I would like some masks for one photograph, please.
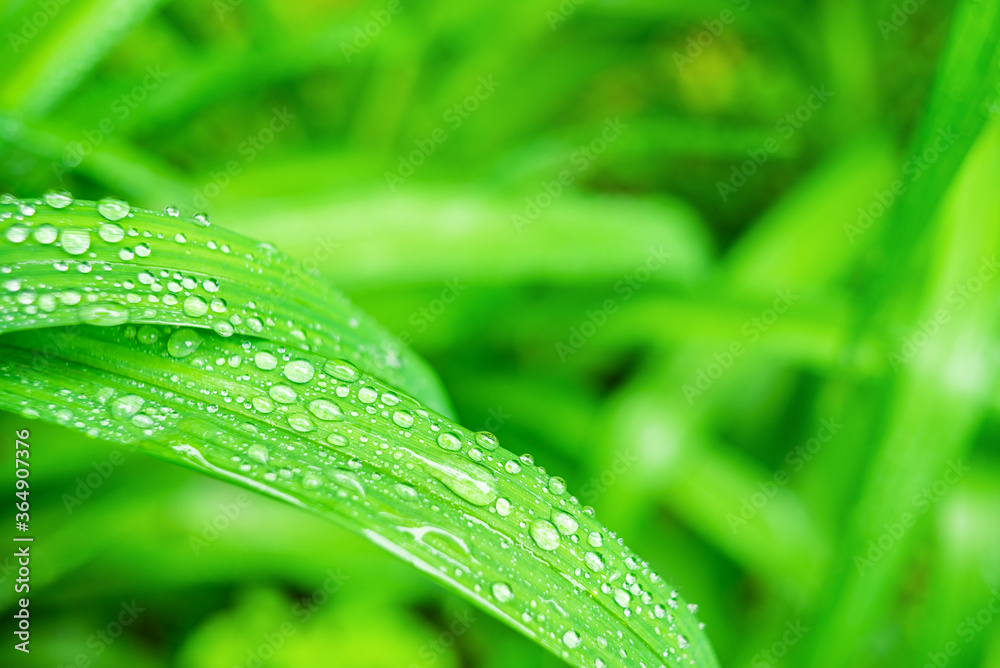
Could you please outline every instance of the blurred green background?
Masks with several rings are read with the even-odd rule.
[[[1000,666],[1000,472],[997,386],[1000,217],[1000,27],[996,2],[565,0],[457,3],[428,0],[296,1],[16,0],[0,3],[0,191],[31,198],[56,188],[93,200],[111,193],[142,207],[208,212],[214,224],[272,241],[340,288],[428,359],[445,381],[466,427],[496,431],[504,445],[566,478],[581,500],[693,601],[724,666]],[[3,452],[14,429],[33,429],[33,653],[26,658],[5,647],[4,665],[243,667],[260,666],[455,667],[558,666],[560,661],[356,536],[292,508],[67,430],[2,414]],[[0,556],[1,603],[11,611],[14,557]]]

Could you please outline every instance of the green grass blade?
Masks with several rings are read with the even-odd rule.
[[[5,291],[0,297],[0,407],[81,430],[95,437],[136,446],[160,458],[194,468],[330,518],[389,550],[576,666],[717,666],[714,656],[691,607],[566,490],[564,482],[497,445],[495,436],[467,431],[382,379],[388,377],[420,388],[421,369],[410,351],[381,352],[388,336],[345,301],[274,250],[215,228],[188,225],[142,210],[111,222],[87,202],[55,208],[39,202],[7,201],[3,206],[0,251]],[[344,356],[375,374],[358,371]],[[399,358],[405,365],[380,364]],[[246,324],[258,317],[262,328]]]

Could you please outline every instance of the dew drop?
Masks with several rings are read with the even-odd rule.
[[[358,390],[358,397],[361,402],[367,404],[373,403],[377,400],[378,394],[374,388],[365,385]]]
[[[605,562],[601,556],[594,552],[587,552],[584,556],[584,561],[588,568],[589,568],[593,571],[598,572],[605,569]]]
[[[539,547],[545,550],[554,550],[559,547],[560,543],[559,533],[555,526],[549,521],[541,519],[534,519],[531,524],[529,531],[532,538]]]
[[[336,447],[345,447],[348,443],[348,439],[339,433],[334,432],[327,435],[327,443]]]
[[[49,191],[44,194],[43,198],[46,203],[53,208],[60,209],[67,207],[72,203],[73,199],[69,192],[63,191]]]
[[[510,585],[500,582],[492,585],[491,589],[493,596],[500,602],[505,603],[514,599],[514,595]]]
[[[414,423],[414,418],[412,414],[406,411],[395,411],[392,415],[392,419],[395,424],[403,428],[410,428]]]
[[[308,404],[309,411],[320,420],[329,421],[335,421],[344,419],[343,413],[339,407],[329,400],[320,398],[312,401]]]
[[[91,239],[88,231],[81,229],[64,229],[60,236],[60,240],[63,250],[72,255],[80,255],[87,251],[90,245]]]
[[[172,334],[168,340],[167,345],[167,350],[170,355],[176,358],[181,358],[186,357],[194,353],[202,343],[201,337],[194,331],[190,329],[179,329]]]
[[[292,382],[301,384],[306,383],[314,377],[315,370],[312,364],[304,360],[294,360],[285,365],[283,371],[283,375]]]
[[[455,451],[461,450],[462,446],[462,441],[456,434],[449,432],[445,432],[438,435],[437,442],[440,447],[446,450]]]
[[[192,220],[197,226],[208,227],[210,224],[210,219],[207,213],[196,213],[192,216]]]
[[[79,308],[79,313],[81,321],[87,324],[99,326],[114,326],[126,323],[130,317],[130,311],[127,307],[111,304],[87,304]]]
[[[13,243],[20,243],[27,239],[29,235],[29,228],[23,225],[15,224],[6,231],[5,236],[7,240]]]
[[[352,364],[345,360],[329,360],[324,367],[324,372],[329,375],[339,380],[350,383],[356,381],[360,375],[358,369]]]
[[[282,404],[289,404],[295,402],[297,398],[297,393],[292,387],[280,384],[272,386],[269,390],[269,393],[272,398]]]
[[[255,353],[254,362],[257,367],[262,370],[273,370],[277,365],[277,360],[275,356],[268,352],[263,351]]]
[[[553,477],[549,479],[548,487],[548,491],[557,496],[565,493],[567,488],[565,480],[560,477]]]
[[[579,526],[577,520],[571,515],[563,511],[558,510],[554,510],[552,515],[553,521],[560,533],[564,535],[570,535],[576,532]]]
[[[505,517],[509,515],[511,511],[511,502],[507,499],[503,497],[499,497],[496,502],[496,510],[499,516]]]
[[[128,203],[118,198],[104,198],[98,202],[98,212],[108,220],[115,221],[122,219],[129,213],[130,207]]]
[[[479,445],[488,450],[495,450],[499,443],[498,438],[490,432],[486,431],[480,431],[475,434],[475,440]]]
[[[310,432],[315,430],[315,426],[305,413],[294,413],[288,416],[288,423],[296,431],[305,433]]]
[[[254,444],[248,448],[247,453],[250,458],[262,464],[267,464],[269,457],[269,451],[267,447],[259,444]]]
[[[125,235],[123,228],[114,223],[104,223],[99,229],[98,234],[105,242],[112,243],[116,243],[122,240]]]
[[[267,414],[273,412],[275,407],[273,402],[268,397],[258,396],[251,399],[251,404],[259,412]]]
[[[569,630],[563,634],[562,639],[563,644],[570,649],[574,649],[580,646],[581,642],[581,637],[575,630]]]
[[[115,399],[111,407],[110,411],[113,416],[120,419],[126,419],[131,417],[139,411],[145,402],[143,398],[133,394],[129,394]]]
[[[44,224],[35,230],[34,235],[37,241],[42,244],[49,244],[56,240],[59,232],[55,226],[48,224]]]
[[[183,306],[183,312],[190,317],[199,317],[204,315],[208,310],[208,306],[204,299],[195,295],[191,295],[185,299]]]

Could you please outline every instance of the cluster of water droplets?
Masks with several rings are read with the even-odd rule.
[[[94,286],[69,297],[55,285],[33,283],[30,272],[7,273],[0,313],[4,319],[23,319],[57,313],[52,303],[76,309],[77,322],[104,325],[60,344],[64,353],[97,369],[88,383],[41,403],[27,400],[19,407],[25,415],[52,419],[95,436],[140,443],[161,454],[165,444],[179,459],[288,501],[320,509],[492,609],[511,624],[563,654],[593,657],[592,666],[693,666],[689,636],[699,631],[690,607],[571,494],[562,478],[550,476],[527,455],[514,456],[489,432],[473,433],[428,410],[410,397],[363,373],[355,363],[308,341],[309,323],[302,323],[303,338],[256,337],[277,325],[274,317],[247,301],[237,310],[221,296],[226,281],[183,264],[195,227],[170,235],[129,224],[130,206],[119,200],[102,200],[96,208],[103,220],[91,228],[29,223],[40,203],[0,200],[19,209],[0,214],[5,241],[17,248],[28,242],[56,246],[73,259],[63,272],[89,263]],[[0,373],[8,381],[16,365],[20,384],[31,383],[30,364],[14,355]],[[128,270],[130,259],[163,256],[162,269]],[[116,373],[116,352],[140,360],[125,378]],[[68,195],[50,192],[44,204],[58,210],[73,204]],[[616,619],[628,619],[634,632],[610,631]],[[161,324],[144,309],[168,315],[172,325]],[[240,267],[255,267],[256,258],[233,258]],[[108,253],[118,253],[113,267],[102,264]],[[28,338],[14,339],[18,346],[29,346]],[[216,247],[222,257],[233,252]]]
[[[259,336],[330,356],[344,357],[407,390],[418,386],[420,374],[407,367],[408,351],[338,292],[331,289],[267,243],[257,243],[210,225],[206,214],[196,214],[184,221],[176,208],[167,207],[162,214],[134,208],[121,199],[107,198],[95,203],[74,200],[67,192],[49,192],[39,200],[18,200],[9,195],[0,195],[0,331],[79,323],[103,326],[181,322],[215,331],[219,336]],[[304,293],[312,299],[299,300]]]

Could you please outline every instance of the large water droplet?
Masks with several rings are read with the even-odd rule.
[[[120,419],[126,419],[131,417],[139,411],[145,402],[143,398],[133,394],[129,394],[115,399],[111,407],[110,411],[113,416]]]
[[[251,403],[256,410],[263,413],[270,413],[274,411],[274,404],[268,397],[259,396],[252,398]]]
[[[48,191],[43,196],[44,201],[50,206],[57,209],[65,208],[71,204],[73,200],[72,196],[67,191]]]
[[[107,219],[112,221],[116,221],[121,219],[128,215],[130,208],[129,204],[123,200],[115,198],[104,198],[98,202],[98,212]]]
[[[170,355],[176,358],[182,358],[190,355],[194,353],[202,343],[201,337],[194,331],[190,329],[179,329],[170,336],[167,345],[167,350]]]
[[[466,460],[451,460],[445,462],[429,458],[408,450],[406,451],[427,466],[430,473],[456,494],[470,503],[479,506],[485,506],[492,502],[497,496],[495,475],[486,468],[474,462]]]
[[[255,366],[262,370],[273,370],[277,365],[277,360],[275,356],[268,352],[262,351],[256,353],[254,357]]]
[[[499,582],[492,585],[491,590],[494,597],[500,602],[505,603],[514,599],[514,595],[510,586],[505,583]]]
[[[291,387],[286,385],[281,384],[270,387],[269,392],[271,397],[280,403],[287,404],[295,402],[297,398],[297,392]]]
[[[254,444],[248,448],[247,453],[250,458],[262,464],[267,464],[269,457],[269,451],[267,447],[259,444]]]
[[[23,225],[16,224],[7,229],[5,235],[6,239],[13,243],[20,243],[27,239],[29,235],[29,228]]]
[[[393,422],[398,426],[405,428],[413,427],[414,422],[414,418],[412,414],[406,411],[395,411],[392,415]]]
[[[326,421],[342,420],[344,417],[340,408],[335,404],[329,400],[320,398],[312,401],[308,404],[309,411],[319,419]]]
[[[336,360],[331,360],[326,363],[324,367],[324,372],[329,375],[339,380],[350,383],[355,381],[359,378],[360,374],[357,368],[352,364],[345,360],[340,359]]]
[[[103,240],[109,243],[116,243],[124,238],[125,233],[122,227],[114,223],[105,223],[99,229],[98,234]]]
[[[85,304],[79,308],[79,315],[82,322],[93,325],[102,326],[114,326],[126,323],[130,317],[130,313],[129,309],[123,306],[111,304],[97,304]]]
[[[369,386],[365,386],[358,389],[358,399],[363,403],[368,404],[374,403],[377,399],[378,393],[375,389]]]
[[[183,312],[190,317],[199,317],[204,315],[208,310],[208,304],[200,296],[192,295],[185,299],[183,306]]]
[[[577,648],[581,643],[581,637],[575,630],[569,630],[563,634],[562,641],[565,646],[571,649]]]
[[[283,375],[290,381],[301,384],[306,383],[314,377],[315,370],[310,362],[303,360],[294,360],[285,365],[283,371]]]
[[[475,439],[478,444],[488,450],[494,450],[498,446],[499,440],[495,435],[487,431],[480,431],[475,434]]]
[[[554,550],[559,547],[560,543],[559,533],[555,526],[549,521],[541,519],[534,519],[531,524],[529,531],[532,538],[539,547],[545,550]]]
[[[288,422],[291,427],[297,431],[305,433],[315,430],[315,426],[309,418],[307,414],[303,413],[293,413],[288,416]]]
[[[605,564],[603,558],[599,555],[593,552],[587,552],[584,556],[584,560],[586,564],[592,571],[599,572],[605,568]]]
[[[91,239],[88,231],[81,229],[64,229],[60,236],[60,240],[63,250],[72,255],[80,255],[87,251],[90,245]]]
[[[58,235],[58,231],[56,227],[50,224],[44,224],[35,230],[34,235],[37,241],[42,244],[49,244],[56,240]]]
[[[453,433],[449,432],[445,432],[438,435],[437,442],[439,446],[446,450],[453,451],[461,450],[462,446],[462,441],[460,437]]]
[[[558,510],[554,510],[552,514],[553,521],[560,533],[564,535],[570,535],[576,532],[579,526],[577,520],[571,515],[563,511]]]

